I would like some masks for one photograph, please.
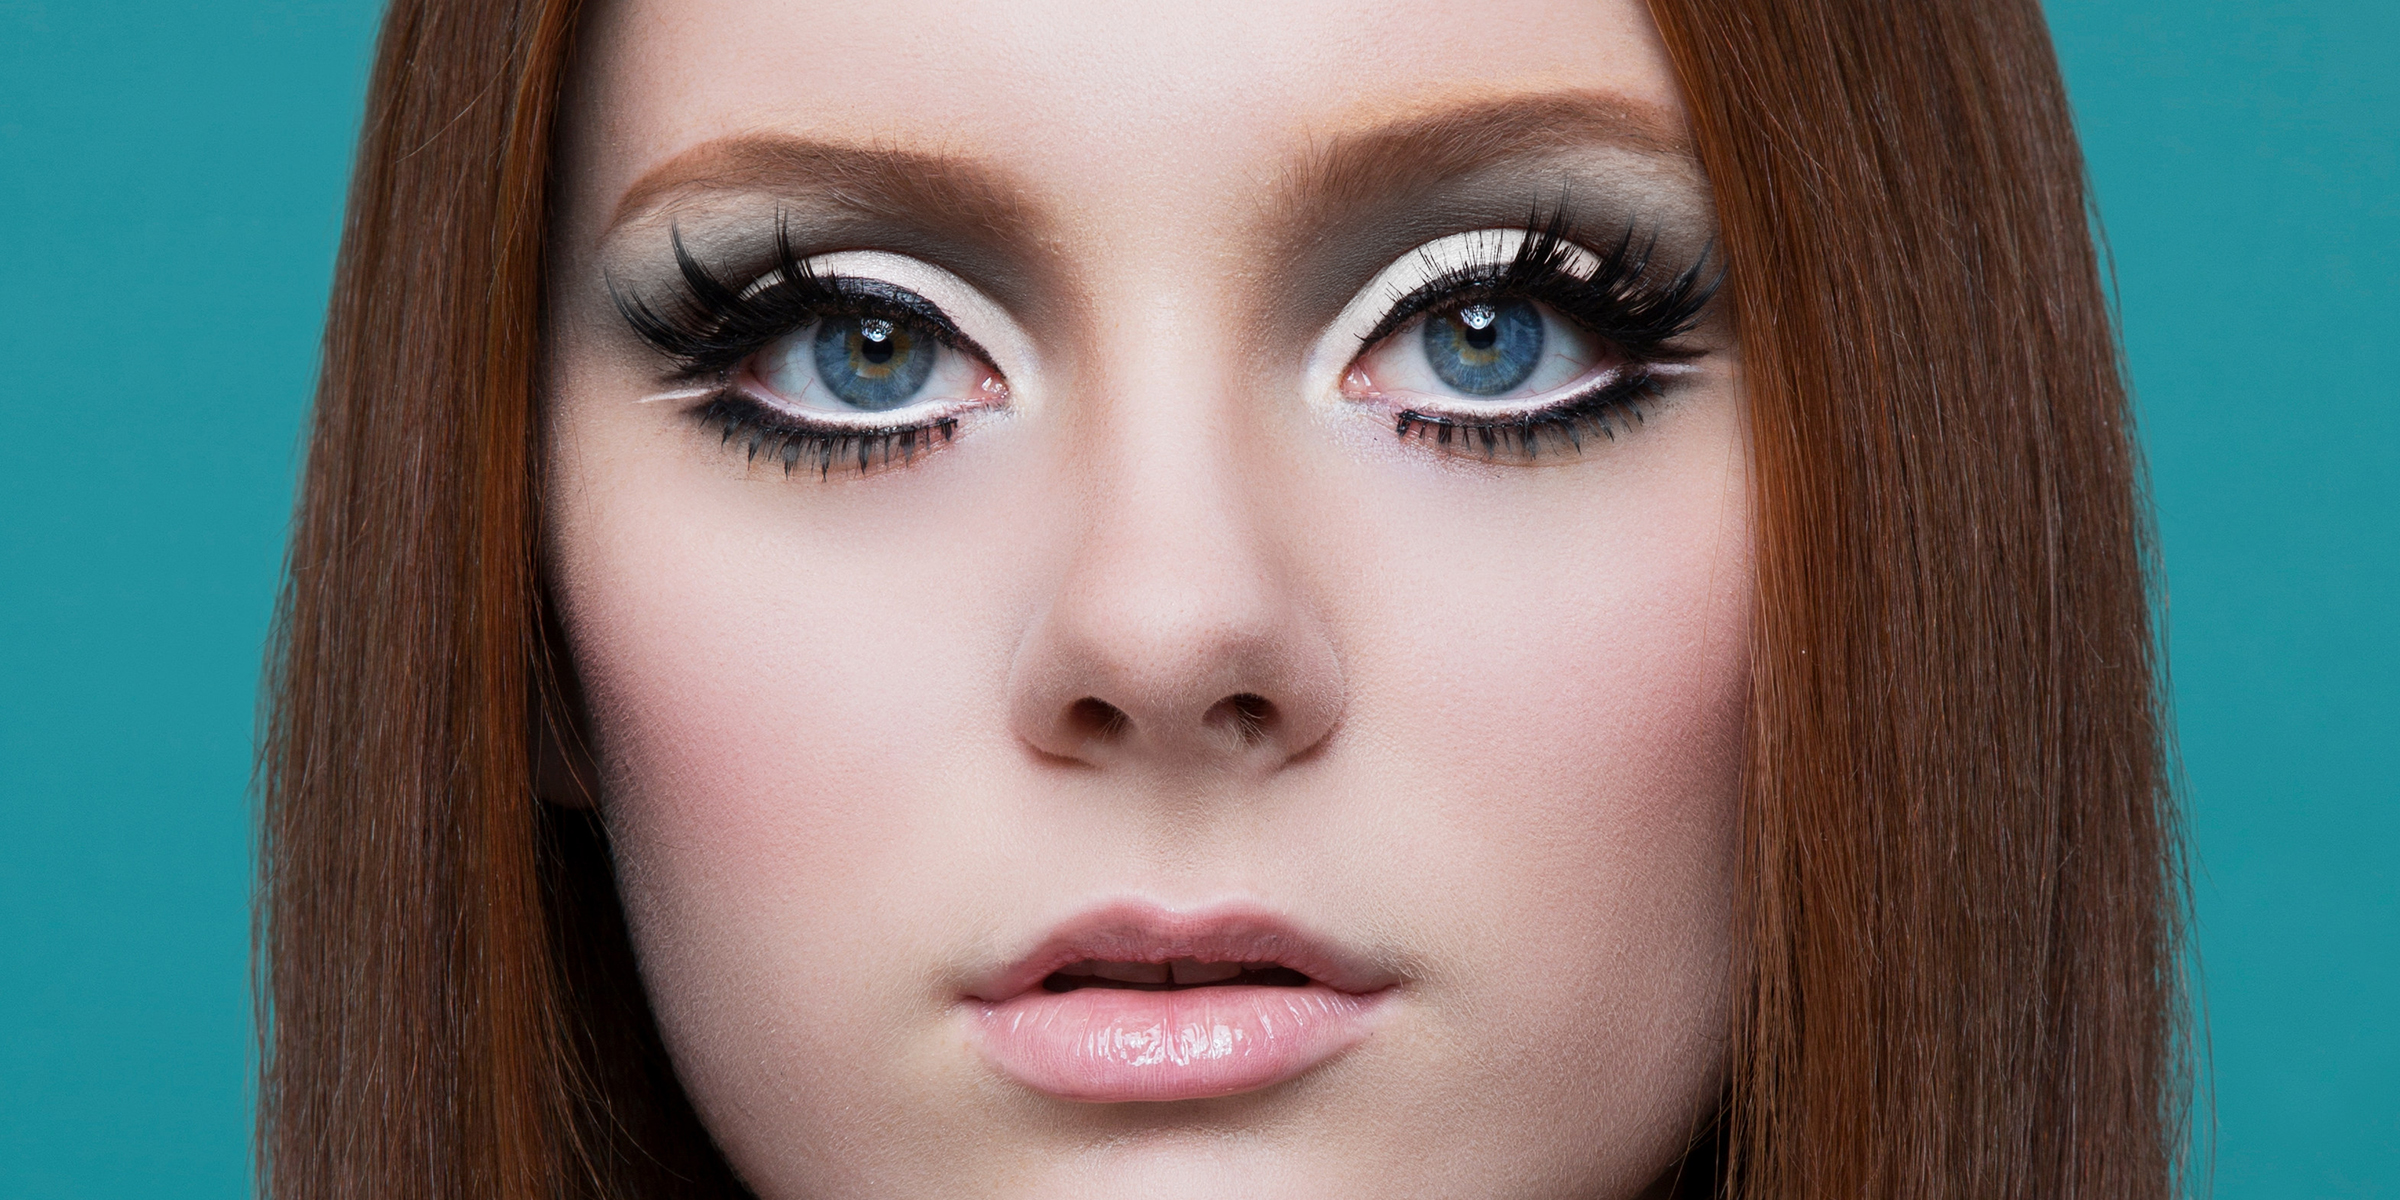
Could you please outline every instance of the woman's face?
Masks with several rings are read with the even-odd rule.
[[[1667,59],[1641,3],[1088,5],[627,0],[598,6],[579,49],[554,230],[546,521],[550,562],[587,708],[622,894],[655,1014],[690,1096],[729,1159],[763,1197],[1567,1197],[1636,1195],[1667,1173],[1710,1114],[1721,1080],[1752,574],[1738,359],[1709,295],[1711,212]]]

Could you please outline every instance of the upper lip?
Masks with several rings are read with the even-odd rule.
[[[1218,962],[1275,963],[1308,976],[1312,982],[1359,995],[1396,985],[1397,976],[1269,911],[1240,904],[1179,911],[1145,901],[1106,904],[1063,922],[1031,952],[970,984],[967,998],[995,1004],[1037,989],[1050,974],[1080,961],[1163,963],[1178,959]]]

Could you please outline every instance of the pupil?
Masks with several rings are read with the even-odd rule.
[[[1479,350],[1487,350],[1497,342],[1500,332],[1496,326],[1488,324],[1480,328],[1470,325],[1465,332],[1463,339],[1467,346]]]
[[[860,355],[870,364],[882,365],[889,362],[897,349],[891,322],[880,319],[867,319],[860,322]]]

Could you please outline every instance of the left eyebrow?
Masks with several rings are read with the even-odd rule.
[[[1676,111],[1613,93],[1587,91],[1507,97],[1418,114],[1356,132],[1341,132],[1288,166],[1272,200],[1285,224],[1297,228],[1317,228],[1327,219],[1400,196],[1412,195],[1493,166],[1596,146],[1610,146],[1660,160],[1697,178],[1700,168],[1686,123]]]

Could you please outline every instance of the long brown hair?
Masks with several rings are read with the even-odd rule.
[[[2177,1187],[2186,1100],[2178,870],[2136,456],[2070,115],[2036,0],[1653,0],[1714,190],[1745,358],[1755,453],[1759,581],[1731,1081],[1699,1185],[1742,1197],[2165,1197]],[[742,1196],[678,1089],[633,970],[601,835],[589,817],[535,799],[537,745],[572,724],[538,583],[537,374],[551,145],[579,0],[393,0],[380,41],[342,247],[271,675],[263,786],[261,1180],[283,1198]]]

